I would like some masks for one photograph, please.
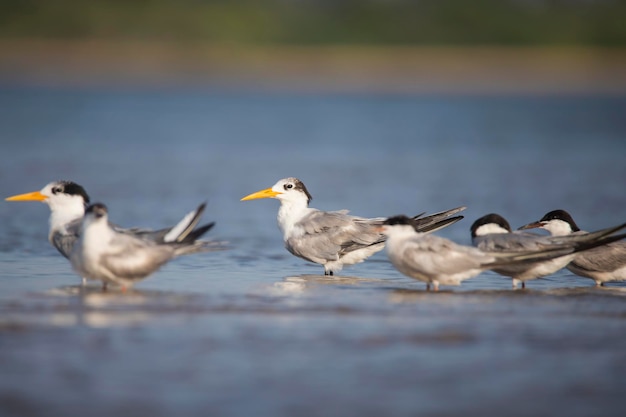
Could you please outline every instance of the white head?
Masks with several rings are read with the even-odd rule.
[[[274,198],[280,200],[281,202],[298,203],[302,203],[307,206],[313,198],[308,191],[303,182],[296,178],[291,177],[280,180],[270,188],[264,189],[246,196],[241,199],[241,201],[265,198]]]
[[[491,213],[476,220],[472,225],[470,229],[472,238],[473,238],[490,234],[501,234],[510,233],[511,229],[510,225],[506,219],[499,215],[494,213]]]
[[[89,197],[83,187],[71,181],[56,181],[48,184],[39,191],[22,194],[6,198],[6,201],[40,201],[47,204],[50,207],[51,211],[60,210],[80,211],[82,216],[85,208],[89,203]]]
[[[85,208],[89,203],[90,199],[83,187],[71,181],[56,181],[48,184],[39,191],[22,194],[6,198],[6,201],[39,201],[48,205],[51,211],[50,224],[51,230],[55,230],[72,221],[81,218],[84,214]]]
[[[569,213],[564,210],[554,210],[543,216],[539,221],[527,224],[519,228],[520,229],[542,228],[548,231],[552,236],[561,236],[571,234],[571,233],[580,231],[580,229],[575,222]]]

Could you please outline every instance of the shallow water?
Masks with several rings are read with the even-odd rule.
[[[510,280],[489,272],[438,293],[425,293],[424,285],[398,274],[381,253],[333,278],[320,276],[322,269],[286,253],[275,223],[277,201],[239,202],[241,197],[287,176],[300,176],[314,196],[313,206],[327,210],[349,208],[357,215],[374,216],[437,211],[467,204],[466,219],[439,233],[467,245],[471,221],[491,211],[503,214],[514,227],[537,219],[550,209],[567,208],[583,228],[593,230],[625,221],[626,97],[450,97],[345,95],[235,94],[210,91],[172,91],[150,92],[7,89],[0,91],[3,162],[0,166],[0,188],[4,196],[35,190],[54,179],[72,179],[84,185],[94,201],[107,203],[112,220],[122,225],[161,227],[173,223],[201,201],[209,201],[205,220],[218,222],[209,235],[230,242],[231,250],[177,259],[127,293],[101,292],[95,284],[83,288],[69,266],[47,242],[47,207],[36,203],[2,203],[0,211],[0,415],[88,414],[93,415],[334,415],[486,415],[621,415],[625,405],[622,386],[626,372],[626,284],[616,283],[600,289],[566,271],[529,283],[526,291],[512,291]]]

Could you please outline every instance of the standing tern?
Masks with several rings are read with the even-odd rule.
[[[599,286],[603,286],[606,282],[626,280],[626,241],[620,240],[576,254],[574,260],[567,265],[567,269],[577,275],[592,279]],[[579,228],[569,213],[563,210],[555,210],[548,213],[538,221],[523,226],[519,229],[541,228],[550,232],[552,236],[564,236],[585,235],[586,233]]]
[[[6,198],[6,201],[39,201],[48,205],[50,210],[49,225],[49,241],[63,256],[69,259],[73,247],[79,237],[81,224],[86,208],[90,201],[89,195],[81,185],[71,181],[56,181],[48,184],[39,191],[16,195]],[[175,227],[153,230],[136,228],[124,229],[118,226],[111,225],[118,232],[126,233],[157,242],[162,242]],[[191,212],[180,221],[177,227],[190,232],[199,222],[204,206],[204,204]]]
[[[273,198],[281,201],[277,218],[279,227],[283,234],[283,239],[287,250],[294,255],[309,261],[323,265],[325,275],[331,275],[341,270],[343,266],[359,263],[384,248],[386,237],[374,228],[382,224],[384,218],[367,218],[352,216],[345,210],[328,212],[308,207],[312,197],[302,181],[296,178],[291,177],[280,180],[271,187],[243,197],[241,201],[264,198]],[[415,216],[416,227],[422,232],[432,232],[461,220],[463,216],[449,217],[465,209],[465,207],[461,207],[424,217]]]
[[[571,252],[566,255],[534,262],[516,263],[492,269],[497,273],[512,278],[513,288],[517,288],[519,281],[524,289],[526,281],[535,279],[549,275],[565,267],[581,253],[595,247],[608,244],[616,239],[611,234],[624,227],[626,224],[615,228],[609,228],[593,233],[575,236],[548,236],[512,231],[508,221],[498,214],[491,213],[476,220],[470,228],[473,245],[485,252],[505,252],[510,253],[548,250],[561,248],[565,249],[570,248]]]
[[[81,224],[81,232],[71,251],[70,260],[75,271],[83,277],[102,281],[104,290],[109,283],[121,286],[124,290],[157,270],[168,261],[178,256],[214,249],[210,242],[196,240],[209,230],[215,223],[212,223],[191,231],[180,223],[171,230],[161,242],[141,238],[136,235],[115,230],[108,222],[108,212],[106,206],[100,203],[95,203],[87,208]]]
[[[475,247],[461,245],[447,239],[435,235],[422,233],[417,230],[414,220],[403,215],[387,218],[379,229],[388,236],[387,245],[387,254],[394,267],[407,276],[425,282],[429,291],[432,283],[435,291],[439,290],[439,285],[459,285],[463,281],[477,275],[486,269],[492,269],[560,256],[570,252],[570,248],[554,248],[547,250],[509,253],[501,252],[485,252]]]

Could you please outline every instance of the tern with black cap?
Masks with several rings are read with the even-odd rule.
[[[366,218],[349,215],[347,210],[335,211],[324,211],[309,207],[312,197],[303,182],[296,178],[291,177],[280,180],[271,187],[245,196],[242,200],[269,198],[278,199],[281,203],[277,218],[286,248],[292,254],[311,262],[323,265],[325,275],[333,275],[345,266],[362,262],[370,256],[384,248],[386,237],[374,228],[380,226],[384,218]],[[466,208],[459,207],[450,210],[422,217],[423,213],[415,217],[415,225],[423,232],[431,232],[442,228],[461,220],[462,216],[450,217]]]
[[[567,265],[567,269],[577,275],[592,279],[599,287],[608,282],[626,280],[626,241],[620,240],[577,253],[573,260]],[[553,236],[576,236],[589,234],[580,229],[572,217],[566,210],[552,210],[542,217],[539,221],[530,223],[519,228],[526,229],[539,228],[547,230]]]

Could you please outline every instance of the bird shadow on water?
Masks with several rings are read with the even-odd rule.
[[[177,313],[188,313],[203,302],[199,295],[148,290],[131,289],[123,292],[119,289],[108,289],[104,292],[100,286],[78,285],[57,287],[41,292],[33,293],[14,302],[2,306],[4,324],[18,323],[23,325],[44,326],[48,325],[66,327],[80,325],[91,327],[110,327],[135,325],[151,321],[159,317],[159,324],[168,319],[176,320]]]
[[[329,287],[354,287],[358,285],[378,285],[386,282],[390,280],[375,278],[366,278],[354,276],[350,276],[302,274],[303,275],[288,276],[284,277],[282,281],[275,282],[272,288],[277,291],[287,294],[292,293],[301,293],[307,290],[326,286]]]
[[[540,289],[476,289],[460,291],[456,291],[453,289],[441,289],[438,291],[431,291],[424,289],[417,289],[397,288],[390,291],[390,298],[392,302],[413,302],[427,300],[441,300],[466,299],[475,298],[483,300],[513,300],[550,298],[557,299],[563,299],[586,298],[590,299],[603,298],[617,298],[626,297],[626,288],[605,286],[601,287],[591,286],[586,287],[571,287]]]

